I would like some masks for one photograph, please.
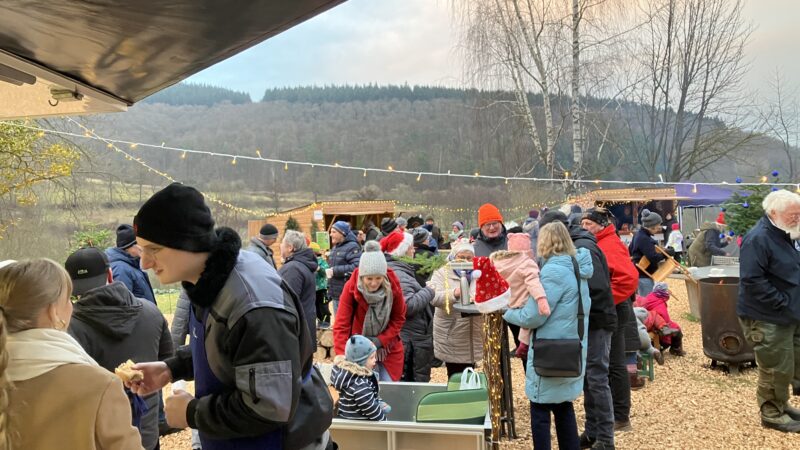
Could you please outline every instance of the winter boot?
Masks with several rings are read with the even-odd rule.
[[[646,386],[646,381],[644,377],[639,377],[637,373],[629,373],[630,383],[631,390],[639,390]]]
[[[686,353],[683,349],[682,344],[682,332],[679,331],[677,334],[672,335],[670,348],[669,350],[670,354],[681,357],[686,355]]]
[[[652,356],[659,365],[663,365],[664,363],[664,357],[662,352],[658,349],[654,348]]]
[[[592,447],[595,443],[596,440],[593,438],[591,438],[584,432],[580,434],[579,440],[579,444],[581,449],[587,449],[592,448]]]

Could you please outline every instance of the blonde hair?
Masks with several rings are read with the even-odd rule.
[[[8,428],[8,418],[9,390],[13,387],[8,379],[7,372],[9,357],[6,347],[8,333],[11,333],[33,328],[36,320],[42,309],[56,302],[72,291],[72,282],[67,272],[61,265],[49,259],[42,258],[13,263],[0,269],[0,450],[10,449],[10,434]]]
[[[546,224],[539,231],[537,250],[537,255],[545,259],[549,258],[553,256],[567,254],[571,256],[575,256],[576,250],[571,239],[568,231],[564,224],[558,221]]]

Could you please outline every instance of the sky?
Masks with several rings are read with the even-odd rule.
[[[458,30],[454,23],[451,2],[469,0],[349,0],[344,3],[244,52],[190,77],[188,81],[215,85],[248,92],[254,101],[260,100],[265,89],[273,87],[337,84],[412,84],[463,86],[462,65],[458,53]],[[800,89],[800,0],[745,0],[743,14],[755,27],[747,52],[752,65],[745,78],[746,89],[769,92],[768,80],[774,77],[776,69],[780,70],[789,86]]]

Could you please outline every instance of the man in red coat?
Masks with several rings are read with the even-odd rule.
[[[341,294],[333,328],[334,338],[334,351],[337,356],[344,356],[347,340],[353,335],[360,334],[370,339],[377,348],[377,356],[378,362],[375,368],[379,375],[380,381],[397,381],[401,378],[404,362],[404,350],[400,334],[406,318],[406,306],[399,280],[393,271],[387,267],[387,263],[378,243],[374,241],[368,241],[361,256],[359,265],[345,285]]]
[[[610,352],[609,381],[612,392],[614,408],[615,430],[622,431],[630,430],[630,391],[632,386],[635,388],[643,386],[644,380],[639,378],[636,372],[630,373],[626,359],[625,330],[630,326],[635,333],[636,327],[635,317],[633,313],[631,299],[638,287],[638,272],[631,260],[629,251],[617,234],[611,213],[605,208],[597,207],[588,210],[582,215],[581,226],[596,237],[598,246],[605,255],[608,265],[612,292],[618,320],[616,329],[613,333]]]

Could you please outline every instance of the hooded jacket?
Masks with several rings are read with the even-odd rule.
[[[380,421],[387,419],[379,395],[379,385],[377,376],[373,371],[350,361],[344,360],[333,367],[331,374],[331,383],[340,395],[338,405],[338,416],[344,419],[350,419]]]
[[[580,289],[584,311],[590,308],[590,289],[587,281],[593,274],[592,257],[587,249],[579,248],[576,257],[578,264],[580,281],[576,279],[571,257],[567,255],[557,255],[546,260],[542,266],[540,274],[551,312],[550,316],[541,316],[538,312],[538,307],[535,302],[529,302],[521,309],[510,309],[503,314],[506,321],[524,328],[535,330],[536,338],[547,339],[576,339],[578,335],[578,289]],[[536,356],[532,346],[528,353],[525,391],[530,401],[542,404],[569,402],[574,401],[583,391],[587,352],[588,329],[584,318],[584,331],[582,345],[582,372],[580,376],[572,378],[558,377],[540,377],[532,367]]]
[[[605,256],[608,266],[612,293],[615,306],[630,298],[636,292],[638,285],[638,271],[632,262],[627,248],[616,233],[616,228],[613,224],[609,224],[595,236],[598,246],[602,251]]]
[[[313,251],[309,247],[292,254],[284,263],[278,271],[279,274],[299,298],[302,306],[309,331],[313,334],[316,332],[316,285],[315,274],[318,268],[318,264],[317,259]],[[316,341],[313,346],[316,352]]]
[[[361,248],[358,244],[356,238],[352,232],[346,236],[342,242],[333,247],[330,251],[328,258],[328,262],[333,272],[333,276],[329,279],[328,288],[328,293],[330,298],[335,300],[339,298],[346,282],[350,279],[351,275],[357,268],[361,253]]]
[[[612,292],[607,260],[597,243],[596,239],[592,234],[578,226],[569,227],[570,236],[576,248],[586,248],[589,252],[593,268],[588,282],[591,301],[591,308],[589,316],[589,329],[602,329],[611,331],[616,328],[617,319]]]
[[[537,299],[546,295],[539,279],[539,268],[535,261],[526,254],[518,252],[504,251],[499,251],[492,254],[491,259],[498,272],[508,283],[511,290],[511,298],[509,301],[509,307],[516,308],[524,306],[529,298]]]
[[[711,266],[711,262],[712,256],[725,256],[727,252],[723,249],[727,244],[725,239],[719,237],[720,233],[715,224],[706,222],[701,228],[701,232],[693,242],[688,251],[689,262],[692,266],[699,267]]]
[[[646,256],[650,264],[647,268],[647,273],[652,274],[658,269],[658,263],[666,259],[665,256],[656,250],[656,243],[651,234],[647,229],[641,228],[634,236],[630,244],[629,249],[632,262],[636,265],[641,260],[642,256]],[[643,271],[636,266],[639,274],[638,278],[650,278]]]
[[[276,268],[276,264],[274,258],[274,254],[273,250],[265,245],[262,241],[255,237],[250,239],[250,244],[246,250],[254,253],[258,255],[274,268]]]
[[[164,360],[173,355],[173,343],[166,320],[158,309],[153,303],[134,297],[125,285],[119,281],[87,291],[74,305],[74,310],[68,331],[100,366],[112,372],[120,364],[129,359],[138,362]],[[142,436],[142,445],[147,449],[153,449],[158,442],[158,395],[152,395],[144,399],[148,410],[142,415],[139,429]]]
[[[140,268],[140,262],[139,258],[135,258],[123,250],[112,246],[105,251],[111,268],[114,281],[122,282],[132,293],[134,297],[141,298],[156,303],[156,300],[147,273]]]
[[[257,440],[268,436],[279,437],[281,448],[325,448],[321,438],[330,425],[333,412],[332,400],[320,373],[313,365],[312,337],[305,323],[304,313],[299,300],[271,266],[252,252],[240,251],[241,242],[235,231],[224,227],[216,230],[217,242],[209,254],[203,273],[196,284],[181,283],[191,301],[193,320],[200,323],[190,325],[191,345],[178,348],[176,356],[166,361],[174,379],[216,378],[217,382],[203,385],[196,380],[195,390],[211,392],[191,400],[187,408],[187,421],[190,427],[199,430],[203,448],[211,441],[213,448],[242,448],[241,440]],[[193,353],[204,356],[202,361],[195,361]]]
[[[796,249],[797,241],[792,241],[789,234],[773,225],[768,217],[764,216],[745,236],[741,248],[740,265],[740,283],[736,312],[740,317],[782,325],[797,324],[800,320],[800,252]]]
[[[393,299],[389,322],[384,330],[376,336],[368,336],[379,348],[379,354],[385,353],[381,362],[393,381],[398,381],[402,375],[404,360],[404,347],[399,335],[406,319],[406,307],[402,289],[399,281],[393,270],[388,269],[386,276],[390,283]],[[355,269],[351,277],[345,285],[339,298],[339,305],[333,327],[334,341],[334,351],[336,355],[344,355],[347,341],[353,334],[363,334],[364,320],[369,308],[368,304],[357,287],[358,275],[358,269]]]
[[[410,264],[397,260],[386,254],[387,266],[392,269],[399,280],[406,306],[406,320],[400,333],[401,338],[404,342],[415,341],[432,342],[432,325],[433,313],[430,304],[434,296],[433,289],[420,286],[415,277],[414,269]]]

